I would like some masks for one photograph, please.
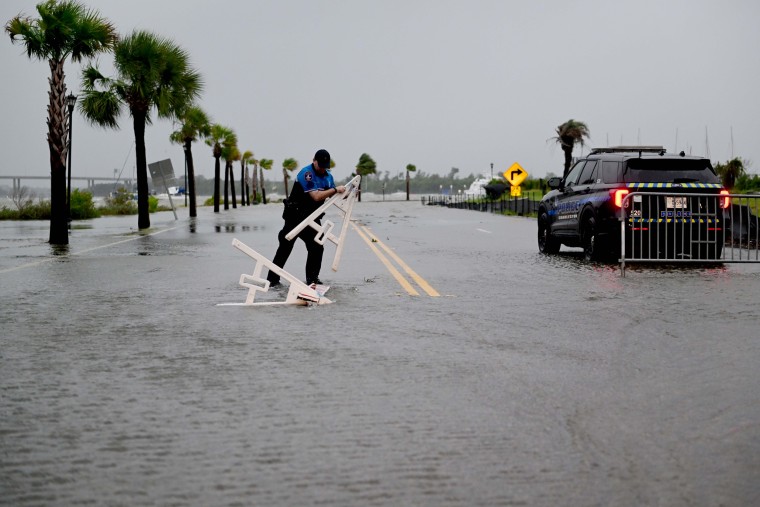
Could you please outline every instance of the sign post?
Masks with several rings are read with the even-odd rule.
[[[172,164],[170,158],[152,163],[147,165],[149,169],[153,183],[154,188],[158,186],[160,181],[168,196],[175,220],[178,219],[168,187],[167,183],[167,179],[174,181],[175,178]]]

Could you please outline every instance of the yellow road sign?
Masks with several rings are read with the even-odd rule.
[[[520,197],[521,195],[521,188],[518,184],[517,186],[512,186],[510,190],[510,195],[513,197]]]
[[[526,170],[521,167],[519,163],[516,162],[506,171],[503,174],[506,179],[513,187],[518,186],[529,176]]]

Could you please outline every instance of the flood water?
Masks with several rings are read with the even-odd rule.
[[[230,245],[234,237],[272,258],[281,221],[281,205],[254,206],[219,212],[203,207],[194,221],[183,210],[152,215],[152,230],[138,234],[136,215],[75,222],[69,248],[56,252],[47,243],[48,223],[0,222],[0,505],[380,506],[621,505],[757,505],[760,501],[760,264],[707,267],[629,266],[623,279],[617,266],[586,264],[574,250],[550,258],[537,253],[535,219],[423,206],[412,202],[357,202],[353,216],[440,294],[409,295],[374,252],[377,243],[364,241],[351,227],[338,272],[329,270],[335,246],[327,244],[321,277],[334,304],[305,307],[229,307],[216,304],[245,301],[246,290],[238,285],[239,274],[252,271],[253,261]],[[302,278],[306,251],[299,240],[285,269]]]

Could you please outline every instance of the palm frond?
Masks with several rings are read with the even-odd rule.
[[[122,102],[116,94],[109,90],[105,91],[93,90],[83,90],[79,108],[81,113],[91,124],[106,128],[119,129],[118,120],[121,114],[122,106]]]
[[[60,2],[50,0],[37,4],[38,19],[20,15],[8,22],[6,31],[14,42],[24,41],[27,57],[45,60],[64,61],[69,55],[73,61],[80,61],[84,58],[91,58],[99,52],[109,50],[116,41],[116,32],[114,26],[96,11],[88,9],[78,2],[72,1],[64,1]]]
[[[204,138],[208,135],[210,127],[209,117],[200,107],[194,105],[185,108],[179,113],[178,118],[180,122],[180,128],[172,134],[170,139],[174,142],[183,143],[187,140],[195,141],[199,138]],[[178,140],[174,141],[175,133]]]

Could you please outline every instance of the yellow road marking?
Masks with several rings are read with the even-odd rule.
[[[357,232],[373,251],[380,260],[386,267],[391,274],[398,282],[410,295],[417,296],[419,294],[414,288],[388,260],[377,248],[362,230],[352,221],[351,224]]]
[[[390,257],[431,297],[438,297],[441,295],[434,289],[421,277],[404,262],[396,253],[382,242],[365,226],[357,226],[355,222],[351,222],[352,226],[373,251],[402,287],[411,295],[420,295],[408,281],[391,263],[375,245],[376,242],[386,253]]]
[[[371,239],[378,243],[389,256],[395,260],[414,281],[431,297],[438,297],[441,295],[434,289],[421,277],[414,271],[394,252],[377,238],[366,226],[361,226]]]

